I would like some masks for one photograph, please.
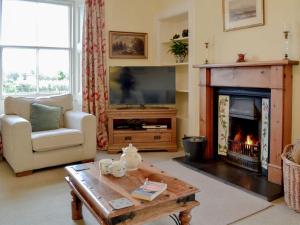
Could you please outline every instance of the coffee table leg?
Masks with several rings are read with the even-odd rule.
[[[72,219],[74,220],[78,220],[82,219],[82,203],[81,201],[74,192],[75,191],[71,191],[72,199],[71,208],[72,206]]]
[[[191,210],[187,210],[180,212],[179,217],[179,219],[181,223],[181,225],[190,225],[190,222],[192,217],[190,213],[191,213]]]

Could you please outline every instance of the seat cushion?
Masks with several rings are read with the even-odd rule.
[[[37,152],[47,151],[52,150],[68,147],[80,145],[84,143],[84,139],[83,134],[80,130],[72,129],[61,128],[59,129],[46,131],[42,131],[32,132],[32,142],[33,150]]]
[[[59,127],[60,116],[61,116],[62,107],[56,106],[49,106],[36,103],[31,104],[31,112],[30,121],[32,126],[32,130],[33,132],[38,131],[42,131],[58,129]]]

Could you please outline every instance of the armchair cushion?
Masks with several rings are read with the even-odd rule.
[[[60,127],[64,127],[63,121],[64,123],[63,115],[65,112],[73,109],[73,98],[71,94],[63,94],[65,95],[61,95],[45,97],[30,98],[24,97],[6,97],[4,103],[5,114],[8,115],[17,115],[29,121],[30,119],[30,108],[32,103],[37,103],[46,105],[51,106],[59,106],[63,108],[60,119]]]
[[[65,127],[64,124],[64,114],[65,112],[73,109],[73,98],[71,94],[65,94],[63,95],[54,96],[46,97],[39,97],[34,100],[35,103],[44,104],[44,105],[53,106],[58,106],[62,107],[62,111],[60,119],[60,128]]]
[[[31,104],[31,113],[30,120],[32,127],[32,131],[41,131],[57,129],[59,128],[59,124],[62,108],[63,107],[53,106],[49,106],[36,103]]]
[[[52,106],[60,106],[63,108],[63,112],[65,112],[73,109],[73,99],[72,94],[66,94],[62,95],[53,96],[45,97],[38,97],[33,101],[36,103]]]
[[[75,129],[71,129],[61,128],[60,129],[45,131],[32,132],[31,136],[33,149],[34,151],[39,152],[53,150],[63,148],[80,145],[84,143],[84,139],[83,134],[80,130]]]
[[[9,96],[5,98],[4,105],[4,113],[7,115],[17,115],[29,121],[30,119],[30,111],[31,103],[34,102],[34,98],[20,97],[11,97]]]

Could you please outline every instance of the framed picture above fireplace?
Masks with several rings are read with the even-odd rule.
[[[223,15],[224,31],[228,31],[251,27],[264,25],[264,0],[223,0]]]

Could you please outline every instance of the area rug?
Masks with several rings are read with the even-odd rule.
[[[196,195],[196,199],[200,202],[200,205],[192,211],[192,215],[193,219],[191,225],[223,225],[232,223],[253,214],[265,209],[271,206],[271,203],[233,187],[225,184],[207,176],[185,167],[174,161],[170,160],[154,164],[168,173],[193,185],[199,188],[200,192]]]
[[[84,220],[75,222],[71,220],[70,209],[71,196],[69,188],[64,181],[65,172],[62,167],[44,170],[36,172],[31,176],[16,178],[9,167],[6,162],[0,162],[0,224],[7,225],[81,225],[98,225],[96,221],[85,208],[83,208]],[[196,186],[201,190],[197,195],[197,199],[202,204],[193,210],[192,215],[193,217],[191,225],[223,225],[228,224],[262,210],[270,206],[268,202],[227,185],[210,178],[185,167],[176,162],[170,160],[154,164],[165,171]],[[170,218],[166,217],[146,225],[174,225],[175,223]]]

